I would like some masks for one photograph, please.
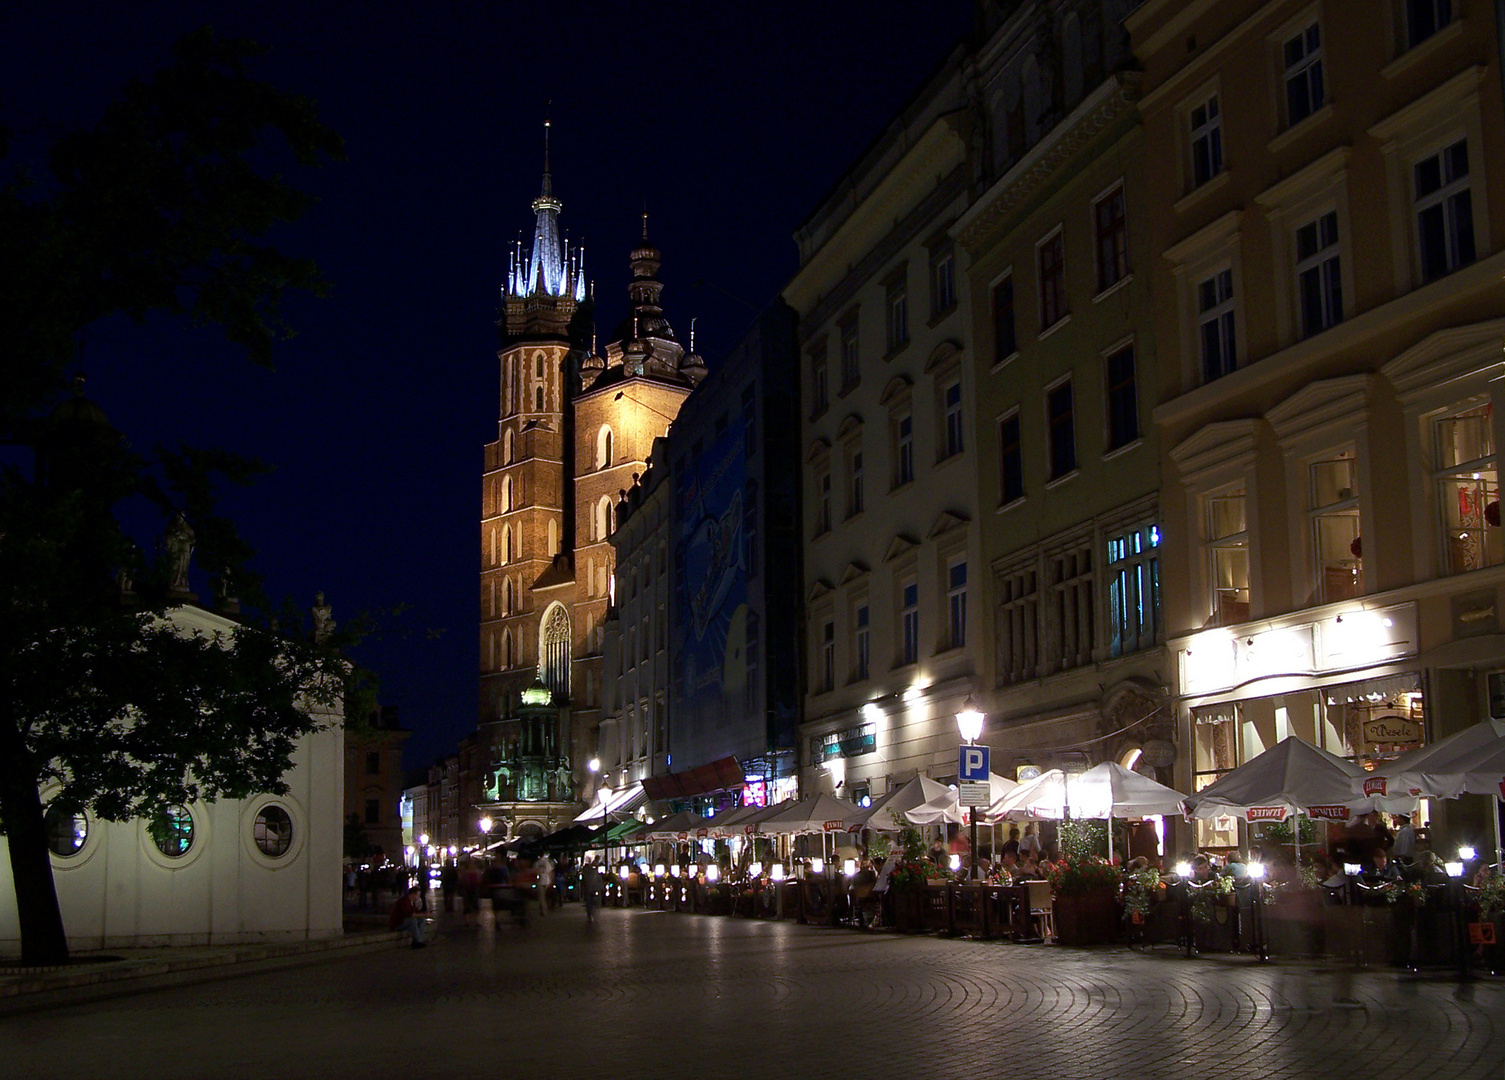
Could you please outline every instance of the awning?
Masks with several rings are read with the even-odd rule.
[[[642,781],[642,786],[648,800],[653,802],[687,798],[730,789],[740,789],[744,782],[744,770],[734,757],[725,757],[694,769],[648,778]]]
[[[617,792],[611,792],[604,788],[597,792],[596,800],[588,809],[574,819],[573,823],[594,823],[628,814],[648,801],[642,784],[634,784]]]

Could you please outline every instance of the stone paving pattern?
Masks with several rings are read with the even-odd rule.
[[[502,1078],[831,1077],[1218,1078],[1340,1077],[1505,1078],[1505,983],[1488,978],[1461,988],[1446,977],[1411,979],[1386,970],[1345,973],[1327,967],[1119,949],[1083,950],[875,934],[669,913],[605,910],[593,927],[574,906],[521,927],[485,921],[480,929],[453,928],[427,949],[361,953],[293,968],[247,971],[241,977],[0,1018],[0,1075],[20,1077],[214,1078],[486,1076]]]

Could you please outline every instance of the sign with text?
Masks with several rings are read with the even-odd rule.
[[[962,744],[958,750],[958,777],[961,782],[973,781],[987,783],[989,775],[989,746]]]
[[[961,782],[958,787],[958,802],[961,807],[987,807],[991,802],[991,783],[985,782]]]

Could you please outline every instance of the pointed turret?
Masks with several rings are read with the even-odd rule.
[[[568,241],[562,238],[558,220],[563,205],[553,194],[550,155],[551,120],[545,118],[544,158],[540,194],[530,203],[536,217],[531,249],[525,253],[521,239],[510,252],[508,274],[502,293],[504,314],[500,324],[507,338],[530,334],[562,335],[575,308],[584,296],[583,249],[578,243],[572,251]]]

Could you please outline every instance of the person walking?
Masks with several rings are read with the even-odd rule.
[[[535,862],[535,869],[537,873],[537,896],[540,915],[547,914],[550,890],[553,884],[554,874],[554,866],[547,854],[543,854]]]
[[[584,865],[581,872],[581,882],[582,896],[588,924],[593,923],[598,903],[601,878],[598,868],[594,860],[589,860]]]

